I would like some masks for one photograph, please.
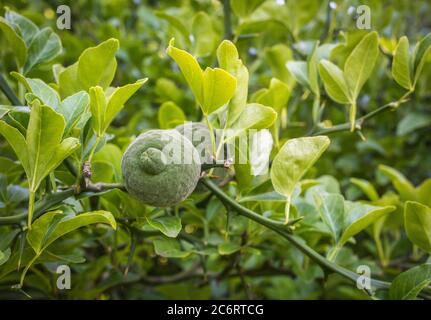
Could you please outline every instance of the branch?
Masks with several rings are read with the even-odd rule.
[[[280,235],[315,262],[325,269],[337,273],[355,283],[360,276],[354,272],[329,261],[290,233],[283,227],[268,221],[268,219],[244,207],[236,202],[210,181],[206,179],[201,179],[202,183],[221,200],[236,210],[238,214],[248,218],[274,231]],[[377,280],[371,280],[373,286],[379,289],[389,289],[390,283]]]
[[[384,105],[376,109],[357,119],[355,123],[355,129],[360,130],[366,121],[380,114],[389,110],[393,111],[397,109],[400,105],[408,101],[407,98],[413,91],[409,91],[399,99]],[[310,135],[312,136],[329,134],[337,132],[346,131],[350,131],[351,124],[348,122],[327,128],[316,131],[312,131]]]
[[[230,0],[223,0],[223,8],[224,28],[224,39],[231,40],[233,36],[232,29],[231,19],[231,15]]]
[[[18,106],[22,105],[22,104],[9,85],[3,76],[0,73],[0,88],[8,99],[14,106]]]

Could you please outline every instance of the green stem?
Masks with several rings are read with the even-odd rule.
[[[35,197],[35,193],[34,191],[30,191],[29,194],[28,215],[28,229],[31,230],[32,219],[33,217],[34,211]]]
[[[212,125],[209,119],[208,115],[205,115],[205,120],[208,128],[210,132],[211,141],[212,145],[212,152],[215,157],[216,151],[216,143],[214,135],[214,130]]]
[[[9,85],[3,76],[0,73],[0,88],[1,90],[12,104],[12,105],[17,106],[23,105],[22,104]]]
[[[356,129],[360,129],[364,123],[366,121],[388,110],[394,110],[399,107],[402,103],[406,102],[406,98],[413,92],[409,91],[397,100],[384,105],[374,110],[359,118],[354,122],[354,126]],[[336,125],[329,128],[325,128],[318,131],[315,131],[311,133],[312,136],[335,133],[336,132],[347,131],[351,130],[352,126],[351,122],[347,122],[342,124]]]
[[[224,28],[224,39],[231,40],[233,35],[232,30],[231,17],[230,0],[223,0],[223,8]]]
[[[325,269],[339,274],[355,283],[360,275],[359,275],[352,271],[342,267],[328,260],[305,244],[295,236],[289,233],[286,229],[264,217],[242,206],[236,202],[227,195],[219,188],[207,179],[203,179],[201,182],[221,200],[233,208],[238,214],[246,217],[274,231],[280,235],[315,262]],[[388,289],[391,283],[377,280],[371,280],[373,286],[379,289]]]
[[[37,253],[27,265],[23,271],[20,278],[20,283],[19,285],[21,289],[23,286],[25,277],[28,271],[33,264],[37,259],[39,257],[40,253]]]
[[[94,144],[91,149],[88,159],[88,161],[91,165],[92,160],[98,145],[99,144],[102,137],[103,136],[96,136],[96,139]]]

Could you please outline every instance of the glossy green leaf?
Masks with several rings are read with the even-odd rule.
[[[87,109],[89,105],[90,99],[88,94],[84,91],[80,91],[70,96],[63,100],[58,110],[63,116],[65,118],[66,124],[64,132],[64,136],[69,135],[70,131],[78,124],[82,116]]]
[[[358,96],[360,91],[366,81],[370,76],[372,72],[379,53],[378,44],[378,36],[377,32],[371,32],[365,36],[353,50],[347,59],[344,66],[344,74],[351,96],[355,101]]]
[[[111,38],[94,47],[89,48],[83,51],[77,62],[61,71],[59,75],[59,83],[60,93],[62,97],[66,97],[82,90],[89,92],[90,87],[99,86],[105,89],[110,85],[115,75],[117,64],[115,57],[115,55],[119,47],[119,40]]]
[[[228,114],[227,118],[228,126],[231,126],[238,118],[246,106],[247,102],[249,74],[247,67],[243,63],[239,56],[236,46],[231,42],[227,40],[222,41],[217,50],[217,56],[220,67],[227,71],[237,79],[237,85],[235,93],[228,106]]]
[[[188,29],[181,19],[177,17],[162,10],[159,10],[155,12],[156,16],[164,20],[168,23],[169,27],[169,31],[171,31],[175,37],[175,38],[179,38],[181,44],[190,45],[190,33]]]
[[[0,266],[7,262],[9,260],[11,253],[11,251],[9,247],[8,249],[7,249],[3,251],[0,250]]]
[[[278,192],[273,191],[275,192],[269,192],[260,194],[244,196],[237,201],[241,203],[250,202],[285,202],[286,198],[278,193]]]
[[[402,201],[412,200],[416,200],[416,195],[415,188],[406,178],[403,174],[396,170],[388,166],[384,165],[379,165],[378,169],[391,181],[394,187],[400,195]]]
[[[427,128],[431,126],[431,115],[421,112],[410,112],[398,122],[397,127],[397,136],[404,136],[408,135],[414,131],[419,130],[417,129]]]
[[[168,258],[184,258],[190,255],[191,253],[192,252],[184,251],[182,250],[179,241],[175,239],[171,239],[167,238],[168,239],[162,239],[154,240],[153,242],[155,251],[157,255]]]
[[[204,100],[203,97],[203,72],[196,59],[191,54],[184,50],[179,49],[174,46],[174,40],[172,38],[166,51],[169,56],[177,63],[183,75],[191,89],[196,99],[201,106]]]
[[[324,85],[326,91],[331,98],[335,101],[342,104],[350,104],[353,100],[348,90],[347,82],[341,69],[331,62],[327,60],[322,60],[319,65],[319,73]]]
[[[28,178],[31,176],[31,171],[29,155],[27,148],[26,140],[19,130],[11,126],[4,121],[0,121],[0,133],[6,140],[12,148],[24,169]]]
[[[297,184],[305,174],[320,157],[330,144],[329,138],[325,136],[316,136],[314,137],[307,137],[291,139],[286,142],[275,157],[273,161],[270,174],[272,183],[274,187],[275,191],[286,197],[286,223],[288,219],[290,203],[293,192]]]
[[[345,228],[339,241],[340,246],[344,245],[349,239],[357,234],[387,214],[394,211],[397,208],[394,206],[386,206],[382,207],[359,203],[349,202],[351,201],[345,201]]]
[[[169,101],[164,103],[160,107],[158,111],[158,122],[161,129],[170,129],[175,127],[186,122],[186,117],[182,109],[173,102]]]
[[[62,47],[60,39],[57,34],[53,32],[51,28],[44,28],[37,33],[33,38],[28,48],[28,54],[26,63],[24,66],[24,74],[28,73],[37,66],[44,63],[48,62],[52,60],[61,53]]]
[[[389,292],[389,298],[393,300],[411,300],[416,299],[421,290],[428,286],[431,282],[431,264],[422,264],[422,265],[414,267],[398,275],[393,281],[390,287]]]
[[[125,104],[129,99],[148,79],[141,79],[132,84],[129,84],[115,89],[109,97],[105,97],[105,93],[102,87],[98,86],[90,88],[89,92],[90,94],[90,108],[93,119],[93,127],[97,136],[102,137],[117,114],[121,111]]]
[[[271,106],[277,113],[281,112],[283,108],[286,108],[289,100],[291,91],[288,86],[288,85],[281,81],[275,78],[272,78],[268,89],[264,89],[257,99],[257,102],[264,105]]]
[[[71,217],[56,211],[52,212],[46,213],[34,221],[32,228],[27,235],[27,240],[31,247],[32,247],[36,254],[40,254],[45,249],[56,240],[71,232],[88,225],[93,224],[101,223],[110,225],[114,229],[116,229],[116,222],[112,214],[106,211],[97,211],[84,213]]]
[[[192,32],[195,44],[194,48],[194,52],[197,57],[204,57],[208,56],[213,53],[219,41],[219,36],[214,28],[213,23],[211,18],[206,12],[200,11],[193,17],[192,26]]]
[[[426,205],[431,208],[431,178],[429,178],[424,181],[416,188],[417,198],[419,202]]]
[[[21,68],[25,64],[27,57],[27,49],[24,41],[21,37],[7,21],[2,17],[0,17],[0,29],[7,40],[16,57],[18,64]]]
[[[401,86],[408,90],[412,90],[412,83],[410,66],[411,64],[409,52],[409,41],[406,36],[401,37],[395,50],[392,66],[392,74],[396,82]]]
[[[310,85],[309,81],[308,72],[307,62],[303,61],[290,61],[286,64],[289,70],[296,80],[297,81],[303,86],[310,89]]]
[[[121,87],[115,88],[111,95],[108,98],[107,107],[105,111],[104,128],[105,131],[118,113],[121,111],[125,104],[131,97],[133,95],[146,83],[148,78],[138,80],[134,83],[125,85]]]
[[[79,140],[75,138],[67,138],[62,141],[65,125],[65,121],[62,115],[58,113],[51,108],[40,104],[36,101],[32,106],[30,115],[30,119],[27,131],[26,142],[30,167],[29,185],[32,192],[36,191],[43,179],[52,171],[61,164],[63,160],[73,153],[80,145]]]
[[[428,55],[431,50],[431,33],[430,33],[425,37],[416,45],[415,50],[413,55],[414,59],[413,65],[414,71],[414,81],[413,86],[415,87],[416,84],[419,78],[426,61]]]
[[[339,194],[323,193],[315,193],[315,201],[320,215],[322,219],[329,229],[334,240],[337,243],[344,228],[345,215],[344,206],[344,200],[343,196]]]
[[[277,117],[275,110],[270,107],[255,103],[251,103],[246,105],[246,107],[241,114],[237,121],[232,125],[232,129],[235,131],[232,135],[236,136],[249,129],[262,129],[270,127],[273,124]]]
[[[242,247],[238,244],[230,242],[225,242],[227,243],[223,243],[219,244],[217,248],[220,255],[230,255],[234,253],[239,251],[241,248]]]
[[[407,235],[411,242],[426,252],[431,253],[431,208],[428,207],[420,203],[411,201],[407,201],[405,204],[404,213],[404,222]]]
[[[168,237],[172,238],[176,238],[181,230],[182,228],[181,220],[179,217],[173,216],[161,216],[163,217],[154,218],[146,217],[147,221],[149,225],[158,230]]]
[[[235,78],[227,72],[222,69],[218,68],[213,69],[207,67],[203,73],[203,95],[202,110],[205,115],[210,114],[218,109],[228,102],[233,96],[236,90],[236,84],[237,82]]]
[[[21,74],[16,72],[12,72],[11,75],[20,82],[24,85],[28,92],[32,93],[35,99],[37,98],[44,104],[51,107],[56,110],[60,109],[61,102],[60,98],[57,92],[51,87],[42,80],[38,79],[27,78]]]
[[[233,11],[238,17],[246,17],[248,16],[256,10],[265,0],[230,0],[230,4]]]
[[[207,115],[215,111],[228,102],[233,96],[236,90],[237,79],[224,70],[219,68],[207,68],[203,72],[196,59],[192,55],[185,51],[174,47],[174,39],[172,39],[167,50],[168,55],[172,57],[179,66],[186,80],[194,94],[204,114]]]
[[[31,42],[36,35],[39,31],[39,29],[32,21],[21,15],[17,13],[6,8],[5,17],[6,20],[24,40],[27,47],[30,46]]]
[[[364,179],[352,178],[351,177],[350,182],[358,187],[371,201],[375,201],[379,199],[379,196],[376,190],[372,184],[368,181]]]

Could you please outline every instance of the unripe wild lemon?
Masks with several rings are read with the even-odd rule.
[[[122,159],[122,171],[127,191],[142,202],[153,206],[162,207],[172,206],[180,202],[186,198],[192,193],[196,186],[200,177],[201,167],[197,151],[189,140],[185,138],[178,132],[174,130],[152,130],[142,134],[132,142],[125,152]],[[179,150],[182,154],[177,154]]]

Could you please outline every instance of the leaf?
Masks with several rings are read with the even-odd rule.
[[[189,53],[184,50],[179,49],[174,46],[174,39],[171,39],[168,47],[166,51],[169,56],[177,63],[181,71],[192,91],[196,99],[201,106],[203,103],[203,72],[198,63],[196,59]]]
[[[99,86],[105,89],[110,85],[115,75],[117,64],[115,55],[119,47],[119,40],[111,38],[103,42],[97,46],[88,48],[82,52],[77,62],[61,71],[59,75],[59,87],[61,96],[66,97],[82,90],[89,92],[90,87]]]
[[[422,264],[422,265],[414,267],[398,275],[393,281],[389,289],[389,298],[393,300],[411,300],[416,298],[420,291],[426,287],[431,283],[431,264]]]
[[[345,201],[345,228],[339,241],[338,244],[340,246],[344,245],[349,239],[369,226],[376,221],[390,212],[394,211],[397,208],[394,206],[386,206],[382,207],[374,206],[366,204],[350,202],[351,201]]]
[[[0,17],[0,29],[3,33],[16,57],[19,66],[21,67],[25,64],[27,57],[27,49],[24,41],[21,37],[7,21],[2,17]]]
[[[212,20],[208,14],[202,11],[201,11],[194,15],[191,28],[195,44],[194,48],[194,52],[197,57],[204,57],[208,56],[213,53],[217,44],[219,41],[219,37],[213,26]]]
[[[181,220],[179,217],[173,216],[162,216],[164,217],[154,218],[146,217],[147,221],[149,225],[158,230],[168,237],[172,238],[176,238],[181,230],[182,228]]]
[[[236,78],[234,77],[224,70],[219,68],[207,68],[203,72],[196,59],[192,55],[185,51],[174,47],[174,39],[172,39],[166,51],[169,56],[175,60],[183,74],[202,110],[205,116],[212,113],[225,104],[233,97],[236,89]]]
[[[186,121],[186,117],[182,109],[173,102],[169,101],[162,104],[159,109],[158,114],[158,122],[161,129],[169,129],[174,128],[179,125],[184,123]]]
[[[429,207],[431,207],[431,178],[429,178],[424,181],[416,188],[417,196],[419,202],[428,206]]]
[[[342,71],[334,64],[327,60],[322,60],[319,65],[319,73],[324,85],[326,91],[331,98],[335,101],[341,104],[348,104],[352,102],[352,98],[350,95],[346,80]]]
[[[80,146],[79,140],[75,138],[68,138],[62,141],[65,126],[65,122],[63,116],[47,106],[42,105],[36,100],[31,109],[29,125],[27,131],[26,142],[30,167],[29,185],[30,191],[35,192],[38,188],[42,180]]]
[[[230,242],[225,242],[227,243],[223,243],[219,244],[217,248],[220,255],[230,255],[240,250],[241,248],[242,247],[238,244]]]
[[[377,32],[371,32],[365,36],[353,50],[347,59],[344,66],[344,71],[346,82],[353,100],[356,100],[363,85],[370,76],[372,72],[379,53],[378,44],[378,36]]]
[[[273,191],[274,192],[269,192],[255,195],[251,195],[243,197],[238,200],[239,203],[250,202],[285,202],[285,197],[281,195],[277,192]]]
[[[232,129],[234,130],[233,135],[228,137],[236,136],[249,129],[262,129],[270,127],[275,121],[277,117],[277,113],[270,107],[266,106],[256,103],[251,103],[246,105],[246,107],[241,114],[237,121],[232,125]]]
[[[31,174],[30,161],[27,146],[24,136],[20,132],[19,130],[9,125],[5,121],[0,121],[0,133],[7,141],[12,148],[16,155],[20,161],[28,178]]]
[[[237,85],[235,93],[233,97],[229,102],[227,111],[228,113],[227,119],[228,127],[232,125],[238,118],[246,106],[248,93],[248,89],[249,73],[247,67],[243,63],[239,56],[236,46],[231,42],[227,40],[223,40],[217,49],[217,57],[219,66],[227,71],[237,79]]]
[[[12,72],[11,75],[25,86],[28,92],[30,92],[44,104],[51,107],[56,110],[60,109],[61,103],[60,98],[57,92],[43,81],[39,79],[35,79],[27,78],[21,74],[16,72]]]
[[[66,124],[64,132],[64,136],[68,136],[70,132],[79,122],[82,116],[87,109],[89,105],[90,99],[88,94],[84,91],[80,91],[70,96],[63,100],[59,109],[58,110],[63,116],[65,118]]]
[[[311,90],[308,74],[307,62],[303,61],[288,61],[287,66],[289,70],[296,80],[297,81],[303,86]]]
[[[261,104],[272,107],[277,113],[281,113],[283,108],[286,108],[290,97],[290,90],[287,84],[275,78],[271,78],[270,85],[268,89],[263,89],[262,93],[259,96],[256,101]]]
[[[414,78],[413,86],[414,88],[419,78],[421,73],[427,57],[431,49],[431,33],[430,33],[425,37],[416,45],[415,50],[413,55],[414,59],[413,58],[414,64],[413,62]]]
[[[401,119],[397,126],[397,135],[400,136],[404,136],[409,134],[416,130],[423,128],[425,128],[431,126],[431,117],[428,113],[411,112]]]
[[[218,68],[213,69],[207,67],[203,73],[203,102],[201,106],[204,114],[206,115],[210,114],[218,109],[228,102],[233,96],[236,90],[236,78],[235,78],[227,72],[222,69]]]
[[[186,26],[184,24],[181,19],[173,15],[171,15],[161,10],[159,10],[155,12],[156,16],[167,21],[169,25],[173,30],[172,30],[176,37],[178,36],[181,41],[179,42],[186,45],[190,45],[190,33]]]
[[[314,137],[307,137],[291,139],[286,142],[275,157],[273,161],[270,174],[272,183],[274,187],[275,191],[286,197],[286,223],[288,218],[290,203],[293,192],[297,184],[304,175],[320,157],[330,144],[329,138],[325,136],[316,136]]]
[[[372,184],[368,181],[364,179],[352,178],[351,177],[350,182],[356,186],[372,201],[376,201],[380,198],[376,190]]]
[[[119,47],[119,40],[111,38],[95,47],[86,49],[80,56],[78,62],[77,76],[80,83],[87,91],[90,87],[98,85],[104,88],[109,86],[113,79],[115,74],[117,63],[115,57],[115,55]]]
[[[61,43],[60,39],[57,34],[53,32],[51,28],[44,28],[37,33],[33,38],[28,48],[28,54],[27,61],[24,67],[24,74],[28,73],[37,66],[44,63],[48,62],[52,60],[61,53],[62,49]]]
[[[400,195],[402,201],[412,200],[416,200],[416,192],[414,186],[407,180],[403,174],[396,170],[388,166],[384,165],[379,165],[378,170],[383,173],[386,177],[390,179],[394,187]]]
[[[246,17],[248,16],[256,10],[265,0],[230,0],[230,5],[234,13],[239,17]]]
[[[334,240],[337,244],[344,227],[345,214],[344,207],[344,200],[343,196],[339,194],[323,193],[315,193],[314,196],[318,211],[322,219],[329,229],[330,230]]]
[[[409,48],[409,41],[406,36],[401,37],[395,50],[392,66],[392,74],[396,82],[401,86],[408,90],[412,90],[413,89],[411,77],[410,63]]]
[[[7,262],[9,260],[11,253],[11,252],[10,248],[5,249],[7,250],[1,251],[0,252],[0,266]]]
[[[107,107],[105,117],[104,128],[105,132],[117,114],[121,111],[125,104],[130,98],[138,90],[146,83],[148,78],[138,80],[134,83],[125,85],[121,87],[115,88],[115,89],[108,99]]]
[[[407,235],[411,242],[420,248],[428,253],[431,253],[431,209],[428,207],[420,203],[411,201],[407,201],[405,204],[404,215],[404,222]]]
[[[96,135],[100,137],[103,136],[109,126],[115,117],[122,109],[127,101],[148,79],[141,79],[132,84],[130,84],[116,88],[108,98],[105,97],[105,92],[101,86],[91,87],[89,91],[90,95],[90,110],[93,117],[93,127]]]
[[[167,238],[169,239],[162,239],[154,240],[153,242],[155,251],[157,255],[168,258],[184,258],[190,255],[191,253],[192,252],[184,251],[181,249],[179,241],[175,239],[171,239]]]
[[[25,42],[27,47],[28,47],[35,36],[39,31],[39,29],[32,21],[21,15],[17,13],[6,8],[5,18],[9,25],[13,26],[14,30],[18,32]]]

